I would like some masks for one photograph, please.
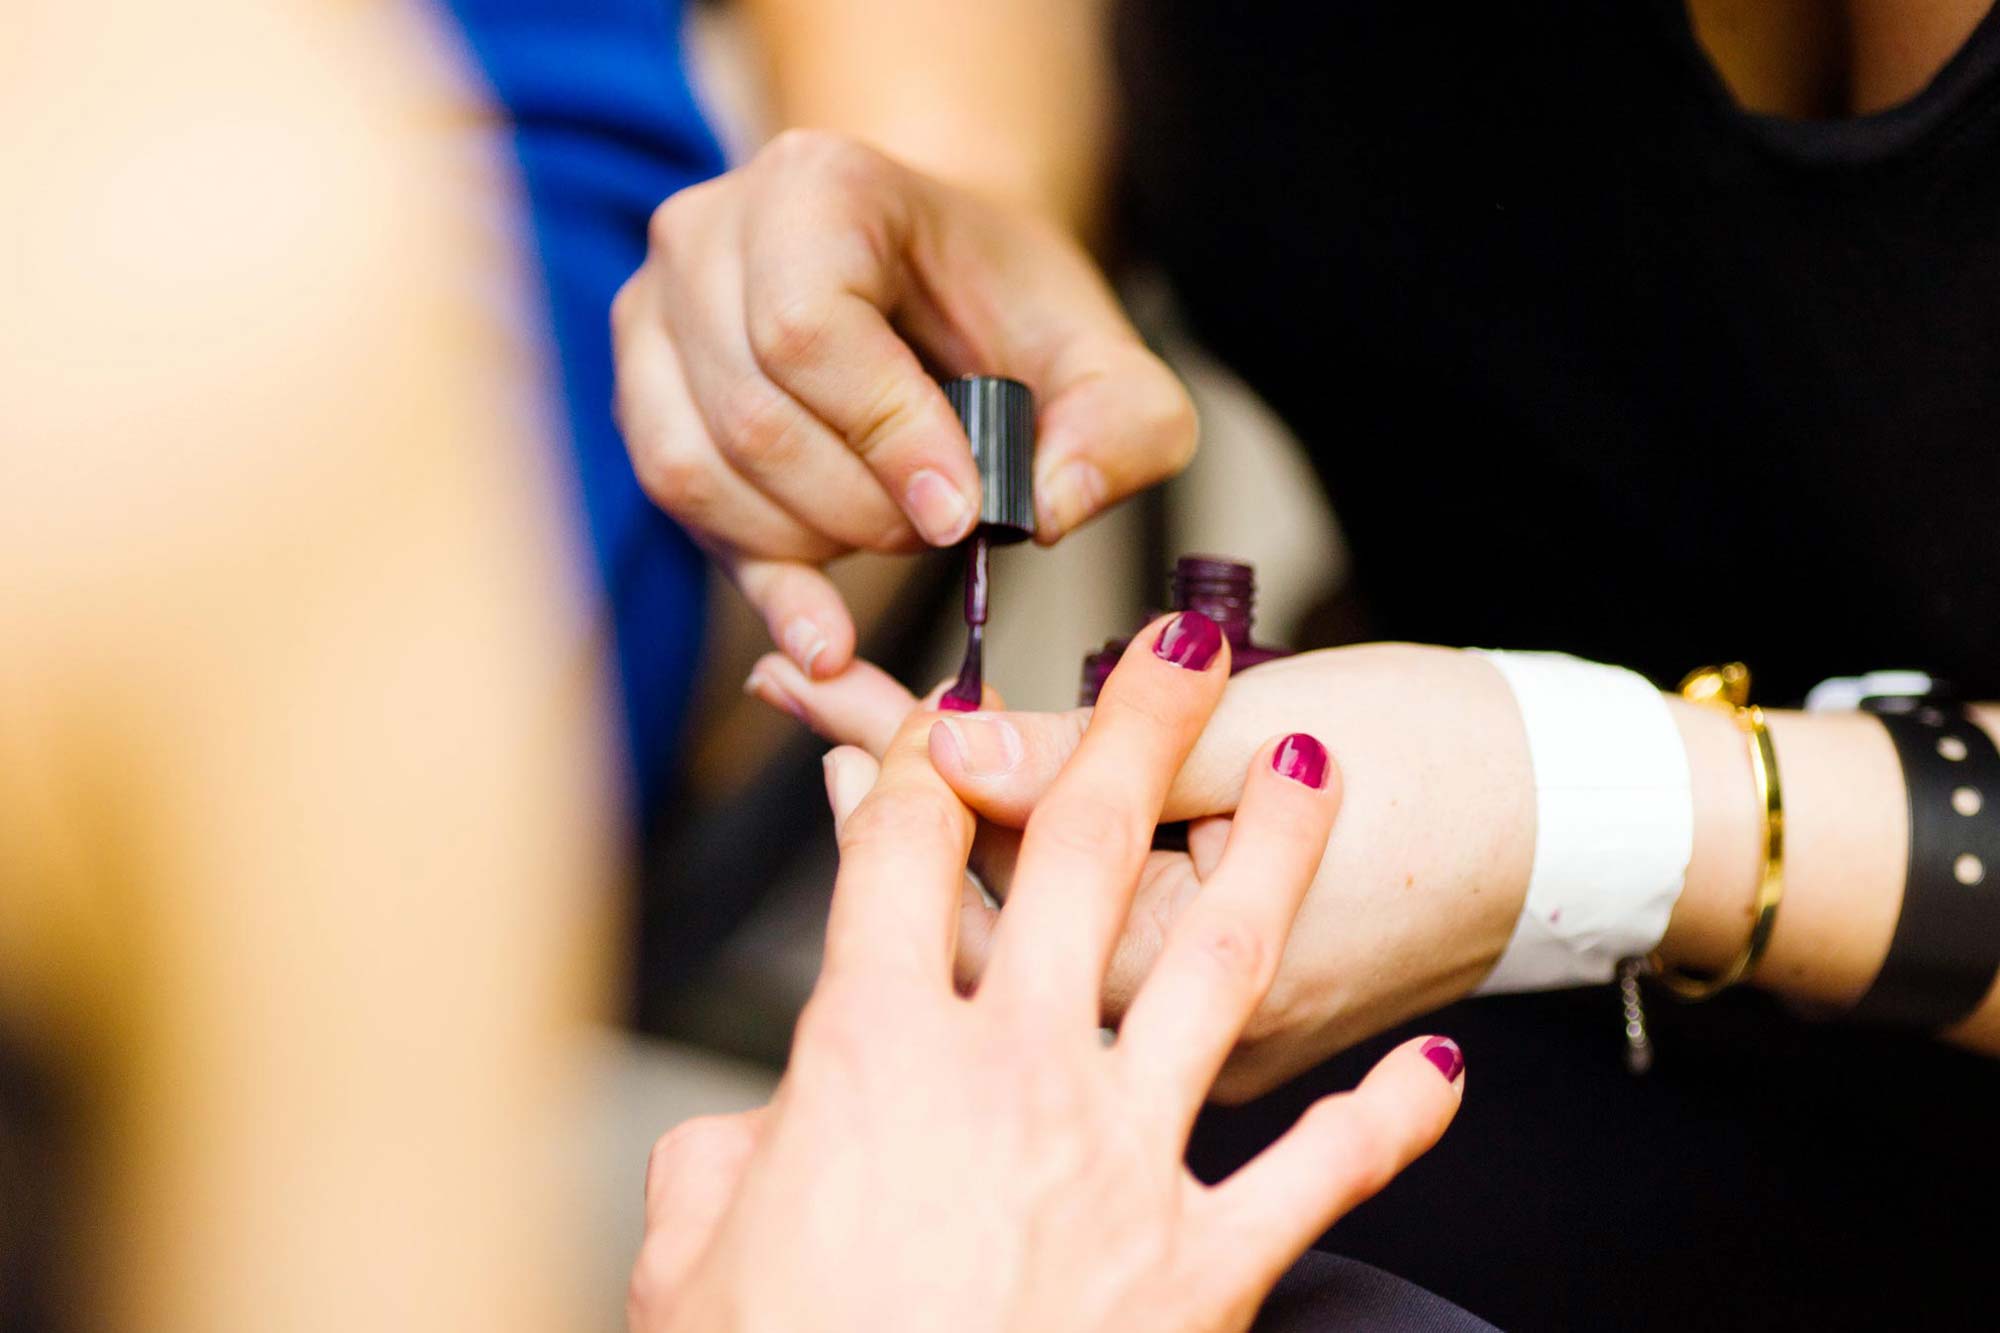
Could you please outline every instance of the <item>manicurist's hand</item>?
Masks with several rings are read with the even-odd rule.
[[[1532,770],[1516,708],[1505,682],[1490,665],[1469,653],[1408,645],[1375,645],[1309,653],[1263,665],[1234,678],[1166,793],[1162,819],[1190,821],[1187,853],[1152,852],[1107,973],[1103,1017],[1113,1023],[1126,1013],[1182,914],[1199,901],[1242,798],[1249,757],[1273,734],[1298,729],[1326,738],[1340,753],[1346,791],[1342,815],[1296,920],[1272,987],[1249,1020],[1214,1089],[1222,1101],[1255,1095],[1367,1036],[1464,996],[1493,968],[1518,918],[1533,857],[1535,802]],[[1091,723],[1090,709],[1050,714],[984,712],[952,716],[932,736],[931,753],[946,780],[981,816],[979,875],[992,892],[1006,898],[1011,833],[1027,822]],[[758,695],[795,713],[831,739],[877,747],[914,704],[907,692],[879,672],[859,667],[839,681],[816,682],[769,656],[754,678]],[[986,934],[975,907],[968,906],[958,965],[968,981],[987,964]]]
[[[660,1141],[647,1174],[647,1234],[631,1286],[632,1327],[652,1330],[1205,1330],[1245,1328],[1273,1281],[1326,1225],[1390,1179],[1440,1135],[1458,1106],[1463,1068],[1455,1046],[1434,1037],[1393,1051],[1356,1090],[1321,1101],[1260,1157],[1215,1187],[1196,1182],[1181,1162],[1189,1127],[1238,1031],[1267,988],[1334,818],[1340,783],[1325,750],[1308,735],[1268,736],[1243,755],[1234,778],[1236,816],[1198,895],[1177,914],[1112,1046],[1099,1039],[1099,992],[1134,896],[1158,810],[1223,688],[1228,653],[1211,625],[1176,618],[1141,634],[1028,820],[978,986],[968,998],[952,982],[974,818],[935,771],[937,714],[915,712],[875,761],[850,748],[831,755],[828,775],[842,851],[821,979],[800,1023],[791,1064],[770,1107],[747,1116],[692,1122]]]
[[[1143,345],[1085,252],[1054,223],[923,176],[854,140],[821,131],[784,133],[742,168],[672,196],[654,214],[648,258],[612,307],[619,417],[644,488],[720,561],[765,620],[774,641],[809,675],[831,677],[852,661],[855,627],[820,564],[848,550],[903,551],[960,541],[976,522],[980,488],[966,440],[934,377],[1000,373],[1031,385],[1040,408],[1036,478],[1039,539],[1050,543],[1117,499],[1179,471],[1194,449],[1194,412],[1180,383]]]

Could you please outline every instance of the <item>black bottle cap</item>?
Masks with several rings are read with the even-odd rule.
[[[1023,540],[1032,535],[1036,524],[1033,489],[1033,464],[1035,441],[1035,410],[1032,392],[1021,382],[1001,377],[968,376],[944,383],[944,393],[964,426],[981,480],[981,521],[994,541],[1004,543]]]

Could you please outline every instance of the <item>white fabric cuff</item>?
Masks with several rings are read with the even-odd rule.
[[[1691,854],[1693,815],[1689,768],[1682,740],[1661,694],[1638,674],[1558,654],[1476,650],[1499,670],[1515,696],[1527,737],[1537,795],[1537,825],[1533,865],[1522,914],[1499,962],[1475,993],[1486,994],[1550,989],[1610,981],[1620,958],[1648,952],[1661,939],[1682,889]]]

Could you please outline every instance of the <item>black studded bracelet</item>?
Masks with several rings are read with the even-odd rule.
[[[1981,1005],[2000,971],[2000,749],[1958,704],[1926,699],[1894,712],[1874,707],[1899,756],[1908,793],[1910,841],[1903,901],[1887,955],[1874,981],[1851,1013],[1855,1021],[1935,1032],[1964,1019]]]

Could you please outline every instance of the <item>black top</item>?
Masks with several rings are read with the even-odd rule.
[[[1131,242],[1168,268],[1198,333],[1283,413],[1312,452],[1345,528],[1373,636],[1563,650],[1640,669],[1664,685],[1706,660],[1748,660],[1764,701],[1795,699],[1818,678],[1884,666],[1923,666],[1988,699],[2000,694],[2000,17],[1990,15],[1926,91],[1895,111],[1843,122],[1797,123],[1743,113],[1710,67],[1677,0],[1416,4],[1404,0],[1149,0],[1123,16]],[[1938,1047],[1797,1021],[1750,992],[1694,1008],[1656,1002],[1660,1062],[1644,1081],[1622,1073],[1616,1000],[1595,990],[1460,1005],[1423,1025],[1461,1038],[1473,1090],[1461,1119],[1432,1158],[1334,1233],[1333,1245],[1426,1285],[1507,1327],[1858,1327],[1927,1315],[1992,1323],[1986,1242],[2000,1206],[2000,1065]],[[1209,1127],[1196,1160],[1219,1171],[1302,1104],[1305,1086]],[[1349,1057],[1317,1078],[1330,1085],[1360,1067]]]

